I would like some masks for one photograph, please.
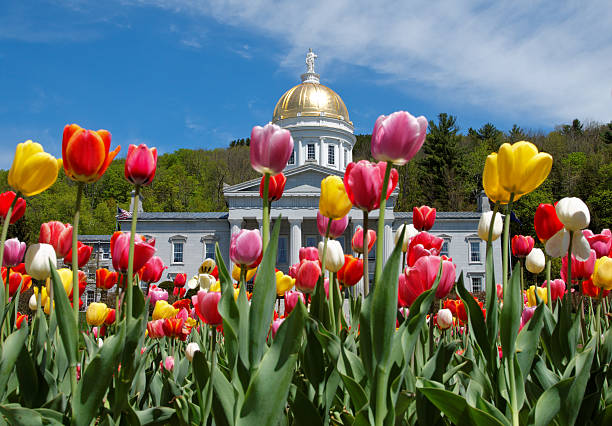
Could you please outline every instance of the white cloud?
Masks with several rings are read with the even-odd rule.
[[[423,1],[313,0],[309,2],[280,2],[269,0],[213,0],[207,3],[196,0],[137,0],[136,4],[156,6],[177,13],[209,16],[225,24],[254,31],[279,42],[282,48],[281,65],[297,72],[302,70],[305,51],[311,46],[320,54],[319,71],[332,75],[338,63],[366,67],[376,72],[376,84],[386,84],[424,98],[444,99],[444,103],[457,106],[468,104],[512,117],[529,117],[533,120],[567,121],[575,117],[605,121],[612,119],[612,32],[609,28],[612,17],[612,9],[607,1],[506,1],[498,2],[476,1]]]

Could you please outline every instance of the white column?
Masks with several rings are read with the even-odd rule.
[[[320,152],[319,165],[323,166],[324,165],[326,164],[325,153],[324,146],[325,146],[324,142],[324,138],[321,137],[319,141],[320,148]]]
[[[394,246],[394,238],[392,228],[392,220],[385,220],[384,233],[384,244],[383,248],[384,256],[384,263],[388,260],[393,250]]]
[[[341,141],[338,146],[338,160],[339,170],[342,171],[345,169],[344,160],[344,149],[343,144]]]
[[[297,141],[296,152],[296,158],[295,165],[298,166],[302,165],[304,162],[302,156],[303,158],[302,151],[302,141],[300,140]]]
[[[363,295],[364,291],[364,282],[362,278],[353,288],[353,293],[355,296],[359,295]],[[363,220],[359,219],[351,219],[352,232],[351,233],[351,240],[358,226],[363,227]],[[351,241],[349,241],[347,245],[347,252],[352,252],[352,248],[348,249],[351,247]],[[353,253],[354,256],[357,253]]]
[[[231,235],[232,236],[240,231],[242,224],[243,220],[241,219],[230,219],[229,221],[230,225],[230,229]],[[230,275],[233,268],[233,264],[230,259],[229,262],[229,267]]]
[[[289,260],[290,265],[292,265],[299,262],[299,250],[302,244],[302,228],[301,230],[302,219],[289,219],[290,231],[290,255]]]

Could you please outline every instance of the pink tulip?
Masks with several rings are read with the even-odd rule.
[[[425,139],[428,124],[426,119],[423,115],[416,118],[409,113],[404,111],[397,111],[388,116],[381,115],[376,121],[372,134],[371,145],[372,156],[379,161],[390,161],[397,165],[403,165],[410,161],[420,149]]]
[[[409,307],[411,303],[414,299],[411,298],[411,292],[408,288],[406,274],[400,273],[398,281],[398,307],[405,308]]]
[[[305,298],[302,292],[296,291],[286,291],[285,296],[285,316],[289,315],[293,310],[297,304],[300,299],[305,306]]]
[[[210,292],[205,290],[201,290],[191,298],[198,317],[205,323],[212,326],[217,326],[222,324],[223,320],[218,310],[218,304],[221,297],[221,292]]]
[[[158,300],[162,300],[167,301],[169,296],[167,291],[163,289],[156,286],[154,286],[149,289],[148,296],[150,300],[150,305],[154,307]]]
[[[576,283],[590,278],[594,271],[596,259],[597,260],[595,251],[591,249],[589,258],[585,261],[581,261],[576,258],[574,254],[572,254],[572,282]],[[563,281],[567,283],[568,261],[567,253],[562,259],[562,264],[560,274]]]
[[[498,299],[501,300],[503,299],[503,285],[501,284],[496,284],[496,290]]]
[[[318,261],[308,260],[302,260],[299,265],[298,272],[295,285],[297,289],[304,293],[312,293],[314,290],[320,275],[321,275],[321,268]],[[318,257],[318,251],[317,254]]]
[[[433,226],[436,218],[436,209],[428,206],[423,205],[422,207],[413,207],[413,224],[416,229],[420,231],[426,231],[430,230]]]
[[[162,277],[163,271],[168,268],[164,264],[163,260],[157,256],[153,256],[138,272],[141,281],[148,283],[154,283],[159,281]]]
[[[318,260],[318,248],[316,247],[301,247],[299,251],[299,258],[300,262],[303,260],[311,260],[315,261]]]
[[[566,291],[566,286],[564,280],[560,279],[551,280],[550,286],[551,296],[552,296],[551,300],[555,300],[563,298]],[[547,288],[547,283],[545,280],[541,287],[543,288]]]
[[[591,249],[595,251],[597,259],[606,256],[611,257],[610,255],[612,252],[612,232],[608,229],[602,230],[600,234],[595,234],[591,231],[587,229],[582,231],[587,240],[589,244]]]
[[[158,319],[160,320],[150,321],[147,324],[147,328],[148,336],[153,339],[160,338],[165,336],[165,333],[163,328],[164,320],[162,319]]]
[[[294,263],[296,264],[291,265],[290,269],[289,267],[288,275],[292,278],[296,279],[299,267],[299,263]],[[318,253],[317,251],[317,255],[318,257]]]
[[[408,262],[409,266],[413,266],[417,259],[429,253],[431,255],[437,256],[440,252],[444,242],[444,238],[437,237],[425,231],[421,232],[411,239],[408,248]],[[420,245],[422,247],[416,247]],[[426,252],[422,250],[426,250]]]
[[[146,144],[141,144],[138,146],[131,144],[128,149],[128,152],[125,163],[125,168],[124,173],[127,180],[135,185],[149,185],[154,178],[157,164],[157,152],[156,148],[149,149]]]
[[[357,253],[364,253],[363,246],[363,228],[360,226],[358,226],[353,236],[351,243],[353,251]],[[368,229],[368,252],[371,250],[377,238],[376,232],[374,230]]]
[[[271,335],[272,339],[274,339],[279,328],[284,321],[284,318],[278,318],[274,320],[271,325]]]
[[[431,288],[435,282],[441,262],[442,262],[442,276],[435,296],[441,299],[447,296],[455,283],[456,273],[456,267],[453,263],[438,256],[426,256],[418,259],[413,267],[408,267],[405,272],[406,280],[404,291],[402,299],[408,306],[412,304],[421,293]]]
[[[174,357],[172,356],[167,356],[164,361],[164,368],[168,371],[172,371],[174,367]]]
[[[535,242],[533,237],[520,235],[515,235],[511,241],[512,254],[516,257],[523,258],[527,257],[533,248]]]
[[[520,329],[522,329],[533,316],[534,312],[536,308],[534,307],[525,307],[521,315]]]
[[[268,173],[274,175],[281,173],[286,166],[294,147],[294,143],[291,134],[288,130],[281,128],[277,125],[270,123],[263,127],[257,126],[253,127],[251,134],[250,145],[250,159],[253,169],[262,174]]]
[[[238,265],[251,265],[256,261],[262,253],[262,240],[259,230],[251,230],[241,229],[240,231],[232,235],[230,243],[230,257],[231,261]]]
[[[332,220],[331,226],[329,230],[329,238],[337,238],[342,235],[345,231],[348,224],[348,215],[340,219]],[[325,236],[330,219],[324,216],[318,210],[317,215],[317,227],[319,232],[322,237],[326,237]]]
[[[119,272],[126,273],[128,269],[130,238],[130,232],[124,232],[116,231],[111,238],[110,245],[113,268]],[[133,271],[136,272],[142,268],[153,256],[156,250],[154,246],[156,241],[153,239],[147,240],[142,236],[136,233],[135,240],[133,267]]]
[[[51,221],[41,224],[39,236],[39,243],[44,243],[52,245],[58,258],[64,258],[72,248],[72,225],[63,223],[56,221]]]
[[[9,267],[15,267],[21,263],[25,254],[26,248],[26,242],[21,242],[16,238],[12,238],[5,241],[3,262],[2,266]]]
[[[384,177],[387,165],[385,162],[374,163],[364,160],[354,163],[349,163],[346,169],[344,177],[344,185],[348,196],[353,205],[360,209],[368,212],[379,208]],[[386,195],[387,200],[397,185],[399,176],[397,170],[392,168],[390,174],[390,178]]]

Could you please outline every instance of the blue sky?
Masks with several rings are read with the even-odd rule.
[[[105,128],[112,132],[114,144],[121,144],[125,154],[128,144],[143,142],[167,152],[180,148],[211,148],[227,145],[231,139],[247,137],[253,125],[268,123],[277,99],[298,81],[304,69],[304,55],[311,46],[319,56],[317,66],[322,82],[343,96],[357,133],[369,133],[377,116],[402,109],[434,119],[441,111],[456,115],[462,131],[491,122],[505,131],[515,123],[524,128],[547,131],[576,117],[584,121],[612,121],[612,11],[605,1],[579,2],[495,2],[474,1],[456,2],[313,0],[309,2],[160,0],[4,1],[0,6],[0,168],[10,167],[15,144],[29,138],[40,142],[52,153],[60,155],[62,126],[74,122],[90,129]]]

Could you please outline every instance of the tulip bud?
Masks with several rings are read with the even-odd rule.
[[[96,131],[84,129],[76,124],[65,125],[63,134],[62,149],[63,164],[66,175],[74,181],[89,183],[99,180],[120,150],[119,146],[113,151],[109,152],[111,141],[111,134],[105,130],[100,130]]]
[[[301,291],[305,293],[312,293],[321,274],[321,269],[318,261],[302,260],[299,265],[297,274],[296,283],[296,288]]]
[[[526,307],[523,311],[521,315],[521,317],[520,328],[524,327],[528,321],[532,318],[535,311],[535,307]]]
[[[8,210],[12,203],[16,195],[14,191],[6,191],[0,195],[0,218],[3,222],[6,218],[8,214]],[[26,201],[20,197],[15,203],[13,210],[11,215],[10,224],[13,224],[17,221],[24,215],[26,208]]]
[[[89,325],[94,326],[101,326],[104,322],[110,311],[106,304],[102,303],[94,302],[88,305],[86,313],[86,320]]]
[[[444,330],[450,328],[453,324],[453,317],[452,312],[448,309],[440,309],[437,314],[437,323],[440,328]]]
[[[55,251],[50,244],[39,243],[31,245],[27,250],[25,257],[25,264],[27,273],[34,279],[41,280],[45,280],[51,275],[50,262],[55,268],[57,265],[57,260]]]
[[[200,348],[197,342],[191,342],[186,346],[185,351],[185,356],[191,363],[193,360],[194,356],[196,352],[200,351]]]
[[[12,238],[5,241],[3,262],[3,266],[8,267],[12,267],[16,266],[22,262],[26,249],[26,242],[21,242],[16,238]]]
[[[218,310],[218,304],[221,297],[221,293],[202,290],[200,290],[192,299],[197,314],[203,322],[212,326],[216,326],[222,324],[223,320]]]
[[[520,258],[524,258],[530,253],[533,248],[535,242],[533,238],[530,236],[515,235],[512,239],[511,243],[512,251],[513,256]]]
[[[351,162],[347,165],[343,181],[346,192],[350,201],[355,207],[368,212],[379,208],[387,164],[386,162],[372,163],[366,160],[362,160],[356,163]],[[399,175],[396,169],[391,168],[387,190],[386,197],[387,200],[395,188],[399,179]]]
[[[352,204],[347,194],[344,183],[340,177],[330,175],[321,181],[321,191],[319,201],[319,210],[321,214],[331,219],[340,219],[347,215],[352,208]]]
[[[608,256],[604,256],[596,261],[594,271],[592,277],[593,284],[597,287],[607,290],[612,290],[612,258],[606,257]]]
[[[590,213],[588,207],[581,199],[574,197],[567,197],[560,200],[555,207],[558,218],[568,231],[579,231],[588,227],[590,220]]]
[[[30,310],[32,311],[36,311],[38,307],[37,304],[37,295],[33,293],[29,299],[28,305]]]
[[[286,275],[281,271],[276,271],[276,289],[278,297],[282,296],[293,287],[295,283],[295,279],[289,276],[290,275]]]
[[[86,265],[90,258],[93,250],[93,246],[86,245],[79,241],[77,247],[77,258],[78,268],[82,268]],[[64,263],[68,265],[72,265],[72,247],[64,258]]]
[[[167,356],[164,361],[164,365],[163,363],[164,368],[168,371],[172,371],[174,367],[174,357],[172,356]]]
[[[344,264],[341,269],[337,273],[337,278],[340,283],[345,287],[351,287],[357,284],[363,276],[363,259],[357,259],[349,254],[344,256],[345,259]]]
[[[151,183],[155,176],[157,161],[157,152],[156,148],[149,149],[146,144],[141,144],[138,146],[131,144],[128,149],[128,153],[125,162],[125,168],[124,173],[127,180],[135,185],[147,185]]]
[[[262,239],[259,230],[250,230],[242,229],[231,236],[230,245],[230,257],[231,261],[238,265],[251,265],[258,259],[262,252]]]
[[[153,287],[149,288],[148,296],[151,305],[156,306],[157,302],[157,301],[162,300],[167,301],[169,296],[167,291],[163,289],[156,286],[151,286]]]
[[[555,207],[551,204],[540,204],[537,208],[534,215],[534,227],[536,234],[541,242],[544,243],[563,228],[563,224],[558,219]]]
[[[414,117],[410,113],[403,111],[398,111],[386,116],[382,115],[377,119],[372,133],[371,148],[372,156],[379,161],[390,161],[397,165],[405,165],[419,151],[425,140],[428,124],[427,120],[424,116]]]
[[[489,211],[482,214],[478,225],[478,234],[481,239],[488,242],[489,231],[491,223],[491,219],[494,212],[493,211]],[[495,214],[495,220],[493,225],[492,242],[499,238],[503,230],[503,222],[502,218],[500,214]]]
[[[336,220],[332,220],[332,223],[329,229],[329,238],[337,238],[342,235],[345,231],[348,224],[348,215]],[[322,237],[325,237],[330,219],[329,219],[323,215],[318,210],[317,215],[317,226],[319,233]]]
[[[543,271],[545,267],[545,256],[542,250],[538,248],[533,248],[527,256],[525,262],[526,269],[533,274],[537,274]]]
[[[395,245],[397,245],[402,232],[405,228],[404,236],[402,244],[402,252],[406,253],[408,249],[408,245],[411,238],[415,236],[419,233],[413,224],[402,224],[397,230],[394,237]]]
[[[176,275],[174,279],[174,286],[177,287],[184,287],[186,282],[186,274],[184,273],[180,273]]]
[[[154,256],[150,258],[140,270],[138,270],[138,274],[141,281],[147,283],[154,283],[159,281],[162,277],[163,271],[168,268],[164,264],[163,260],[158,256]]]
[[[166,301],[164,300],[157,300],[152,314],[152,318],[155,322],[155,320],[170,318],[174,317],[180,310],[175,308]]]
[[[56,159],[52,156],[44,151],[43,147],[38,143],[29,140],[17,145],[13,162],[9,171],[7,180],[9,186],[25,196],[32,196],[41,193],[50,187],[57,179],[59,170],[62,166],[62,159]]]
[[[551,292],[551,296],[553,301],[561,298],[564,296],[566,288],[565,282],[561,279],[557,279],[555,280],[551,280],[550,286]],[[540,286],[543,288],[547,288],[547,281],[543,281],[545,282]]]
[[[364,253],[363,246],[363,228],[360,226],[358,226],[355,232],[351,241],[352,248],[354,252],[359,253]],[[368,240],[367,242],[368,246],[368,252],[371,250],[377,238],[376,233],[374,230],[369,229],[367,234]]]
[[[287,180],[283,173],[280,173],[276,175],[269,177],[268,200],[270,202],[274,201],[279,200],[282,196],[285,186]],[[263,198],[263,194],[265,185],[265,176],[263,176],[261,180],[260,187],[260,197]]]
[[[316,247],[301,247],[299,250],[299,261],[306,260],[318,260],[318,248]]]
[[[270,123],[263,127],[259,126],[253,127],[250,140],[250,161],[254,170],[262,174],[267,174],[275,175],[281,173],[286,166],[294,147],[294,143],[290,132],[275,124]]]
[[[425,205],[420,207],[413,207],[413,223],[415,228],[420,231],[426,231],[430,230],[433,226],[435,221],[436,215],[436,209]]]
[[[335,240],[328,240],[327,245],[325,256],[325,268],[331,272],[338,272],[344,263],[344,254],[341,246],[339,242]],[[323,256],[324,242],[319,242],[318,247],[318,259],[323,263]]]
[[[305,306],[305,298],[302,292],[296,291],[289,291],[285,293],[285,306],[284,304],[285,312],[285,316],[289,315],[298,303],[300,299]]]
[[[274,338],[279,328],[284,321],[284,318],[278,318],[274,320],[271,325],[271,337]]]
[[[547,288],[537,287],[531,285],[527,291],[527,304],[529,307],[533,307],[537,306],[537,302],[535,294],[536,290],[539,298],[541,299],[542,303],[547,303]]]

